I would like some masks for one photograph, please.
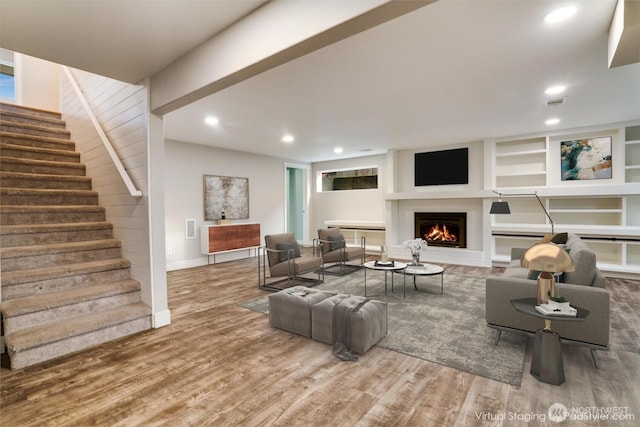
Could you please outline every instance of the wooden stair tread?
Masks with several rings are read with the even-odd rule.
[[[0,115],[0,126],[3,126],[23,129],[29,131],[36,131],[49,133],[54,134],[58,134],[62,136],[69,137],[70,135],[70,131],[53,127],[43,126],[27,123],[17,122],[5,119]]]
[[[152,315],[149,307],[142,303],[136,303],[96,313],[85,314],[44,325],[39,325],[32,328],[26,328],[5,336],[5,342],[10,352],[19,352],[69,338],[120,324],[143,317]]]
[[[69,223],[37,224],[28,225],[24,224],[16,225],[3,225],[0,229],[0,235],[31,233],[56,232],[75,231],[84,231],[104,229],[111,229],[114,227],[111,223],[103,221],[97,222],[83,222]]]
[[[4,301],[0,303],[0,310],[3,314],[5,318],[39,311],[43,311],[66,305],[93,300],[110,296],[131,292],[135,292],[140,290],[140,285],[138,281],[132,279],[124,280],[59,291]]]
[[[43,280],[54,279],[93,273],[98,272],[129,268],[131,264],[129,260],[122,258],[115,258],[102,260],[77,263],[24,270],[9,271],[2,274],[1,281],[2,286],[6,286]]]
[[[8,110],[4,110],[0,109],[0,116],[6,118],[12,121],[19,120],[30,120],[40,122],[44,125],[59,127],[64,127],[66,124],[66,122],[60,118],[34,114],[30,112],[24,112]]]
[[[5,178],[20,179],[41,180],[46,181],[59,180],[64,181],[83,182],[91,182],[91,178],[86,176],[65,175],[51,174],[37,174],[22,172],[0,171],[0,179]]]
[[[27,106],[12,103],[8,102],[0,102],[0,113],[4,114],[5,112],[10,111],[19,111],[24,112],[38,116],[52,117],[61,118],[61,113],[57,111],[50,110],[37,107]]]
[[[99,193],[93,190],[64,189],[52,189],[26,188],[2,187],[0,190],[0,194],[5,195],[16,195],[23,194],[21,195],[39,196],[62,195],[96,196],[97,197]]]
[[[80,153],[74,151],[53,149],[54,148],[42,148],[9,143],[4,142],[0,142],[0,148],[3,150],[17,150],[25,152],[54,155],[63,156],[80,160]]]
[[[0,248],[0,256],[7,259],[11,258],[33,256],[46,254],[70,252],[92,250],[114,248],[121,248],[121,241],[117,239],[103,239],[101,240],[94,240],[74,242],[70,242],[43,244],[35,245]]]
[[[10,138],[27,140],[39,142],[44,142],[68,147],[68,150],[75,151],[75,142],[68,139],[59,138],[37,135],[25,134],[1,130],[0,131],[0,140],[4,138],[6,139]]]
[[[54,161],[46,160],[30,159],[26,159],[11,157],[2,156],[0,159],[0,163],[17,164],[27,165],[32,166],[50,166],[60,167],[81,169],[85,169],[85,165],[83,163],[71,162]]]
[[[54,213],[83,212],[89,213],[96,212],[105,212],[105,207],[98,205],[0,205],[0,214],[17,213],[32,213],[36,212],[45,213],[49,212]]]

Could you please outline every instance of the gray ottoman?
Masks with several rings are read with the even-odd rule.
[[[375,300],[369,300],[363,304],[366,298],[359,296],[352,296],[339,294],[318,302],[312,306],[312,338],[328,344],[334,344],[334,325],[338,335],[343,335],[344,343],[352,352],[363,354],[387,334],[387,311],[386,303]]]
[[[269,305],[269,322],[272,327],[278,328],[307,337],[311,337],[311,306],[336,294],[335,292],[318,290],[301,286],[297,286],[277,292],[268,297]]]

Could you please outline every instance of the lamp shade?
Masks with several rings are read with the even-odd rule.
[[[490,214],[511,214],[510,209],[508,203],[509,202],[501,201],[492,202],[492,203],[490,211]]]
[[[542,243],[531,247],[524,255],[521,260],[521,266],[533,270],[545,272],[570,272],[575,271],[575,267],[568,253],[562,248],[554,244]]]

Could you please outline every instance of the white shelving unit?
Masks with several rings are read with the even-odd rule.
[[[625,158],[627,163],[625,166],[625,174],[626,182],[640,182],[640,141],[630,141],[625,143]]]
[[[365,237],[366,250],[379,252],[381,248],[385,243],[386,227],[383,222],[365,221],[333,220],[325,221],[325,226],[339,228],[345,238],[347,245],[358,246],[361,244],[361,237]]]
[[[607,225],[620,226],[624,225],[623,214],[623,197],[594,197],[592,198],[570,198],[550,199],[548,205],[548,209],[551,216],[556,224],[579,225]]]
[[[559,141],[583,138],[592,133],[581,131],[574,134],[545,136],[507,141],[485,142],[493,145],[486,148],[484,152],[494,156],[492,173],[485,176],[486,182],[494,186],[484,188],[505,193],[530,193],[537,192],[555,224],[555,232],[570,232],[579,234],[596,254],[599,267],[607,272],[640,273],[640,125],[610,130],[593,130],[594,135],[605,133],[615,135],[613,145],[624,143],[624,150],[620,149],[614,155],[614,159],[624,155],[624,161],[614,162],[614,167],[624,168],[624,174],[617,174],[618,178],[610,183],[594,182],[592,186],[584,182],[556,182],[560,176],[560,162],[549,161],[553,158],[551,151]],[[542,236],[551,232],[550,222],[534,197],[512,197],[507,199],[511,208],[511,215],[492,215],[491,220],[492,261],[497,262],[509,262],[512,247],[528,247],[539,241]]]
[[[547,139],[543,137],[523,140],[496,142],[495,151],[495,183],[497,188],[540,186],[546,186],[547,168]]]

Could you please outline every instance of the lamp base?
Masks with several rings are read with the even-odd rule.
[[[537,279],[537,301],[538,305],[548,303],[549,296],[555,295],[555,280],[553,276],[550,272],[542,272]]]

